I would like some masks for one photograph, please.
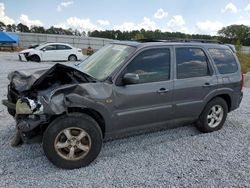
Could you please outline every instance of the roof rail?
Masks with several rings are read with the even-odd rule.
[[[193,42],[208,43],[214,43],[223,44],[223,43],[217,40],[202,39],[173,39],[169,40],[165,40],[168,42]]]
[[[212,43],[223,44],[223,43],[217,40],[200,39],[169,39],[165,40],[155,39],[138,39],[140,40],[136,40],[134,41],[143,42],[193,42],[208,43]]]
[[[143,42],[141,43],[146,42],[164,42],[167,40],[153,39],[137,39],[139,40],[134,40],[132,41]]]

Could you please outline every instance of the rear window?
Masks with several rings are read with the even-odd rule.
[[[57,49],[60,50],[64,50],[73,49],[71,47],[64,45],[57,45]]]
[[[226,49],[209,49],[209,52],[211,55],[220,74],[225,74],[237,72],[238,68],[237,63],[234,56],[230,50]]]

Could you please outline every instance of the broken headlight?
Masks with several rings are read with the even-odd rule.
[[[27,98],[29,97],[24,97],[22,98],[17,100],[16,107],[16,114],[41,114],[43,112],[43,108],[42,104],[38,101]]]
[[[29,54],[29,52],[27,52],[23,54],[25,55],[23,56],[27,57]]]

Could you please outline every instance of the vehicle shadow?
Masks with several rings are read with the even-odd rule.
[[[141,132],[128,135],[121,137],[111,139],[104,142],[103,147],[100,154],[97,159],[97,161],[104,161],[108,158],[117,157],[124,154],[149,150],[160,145],[170,145],[177,140],[180,140],[187,137],[190,137],[201,134],[194,126],[190,125],[174,128],[164,128],[160,129]],[[45,157],[42,148],[42,144],[24,144],[18,147],[11,147],[10,143],[12,138],[14,134],[15,129],[14,123],[11,123],[11,128],[6,129],[1,133],[2,142],[1,146],[2,150],[5,154],[0,156],[1,157],[0,164],[9,163],[24,163],[24,160],[26,166],[30,164],[31,159],[33,164],[35,163],[39,163],[36,165],[40,166],[39,161],[44,160],[45,164],[50,164]],[[55,168],[52,164],[48,166]],[[96,164],[94,162],[91,166]],[[20,168],[23,165],[19,165]]]
[[[171,143],[176,141],[177,140],[182,139],[186,137],[190,137],[198,135],[202,133],[197,130],[193,125],[184,125],[186,126],[181,126],[169,128],[163,128],[150,130],[142,132],[135,133],[128,135],[122,136],[105,141],[100,157],[111,157],[120,153],[120,154],[130,152],[136,152],[142,150],[146,150],[151,148],[160,144],[171,145]]]

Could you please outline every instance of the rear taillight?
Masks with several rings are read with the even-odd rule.
[[[241,74],[241,79],[240,84],[241,90],[242,90],[244,83],[244,76],[242,72]]]

